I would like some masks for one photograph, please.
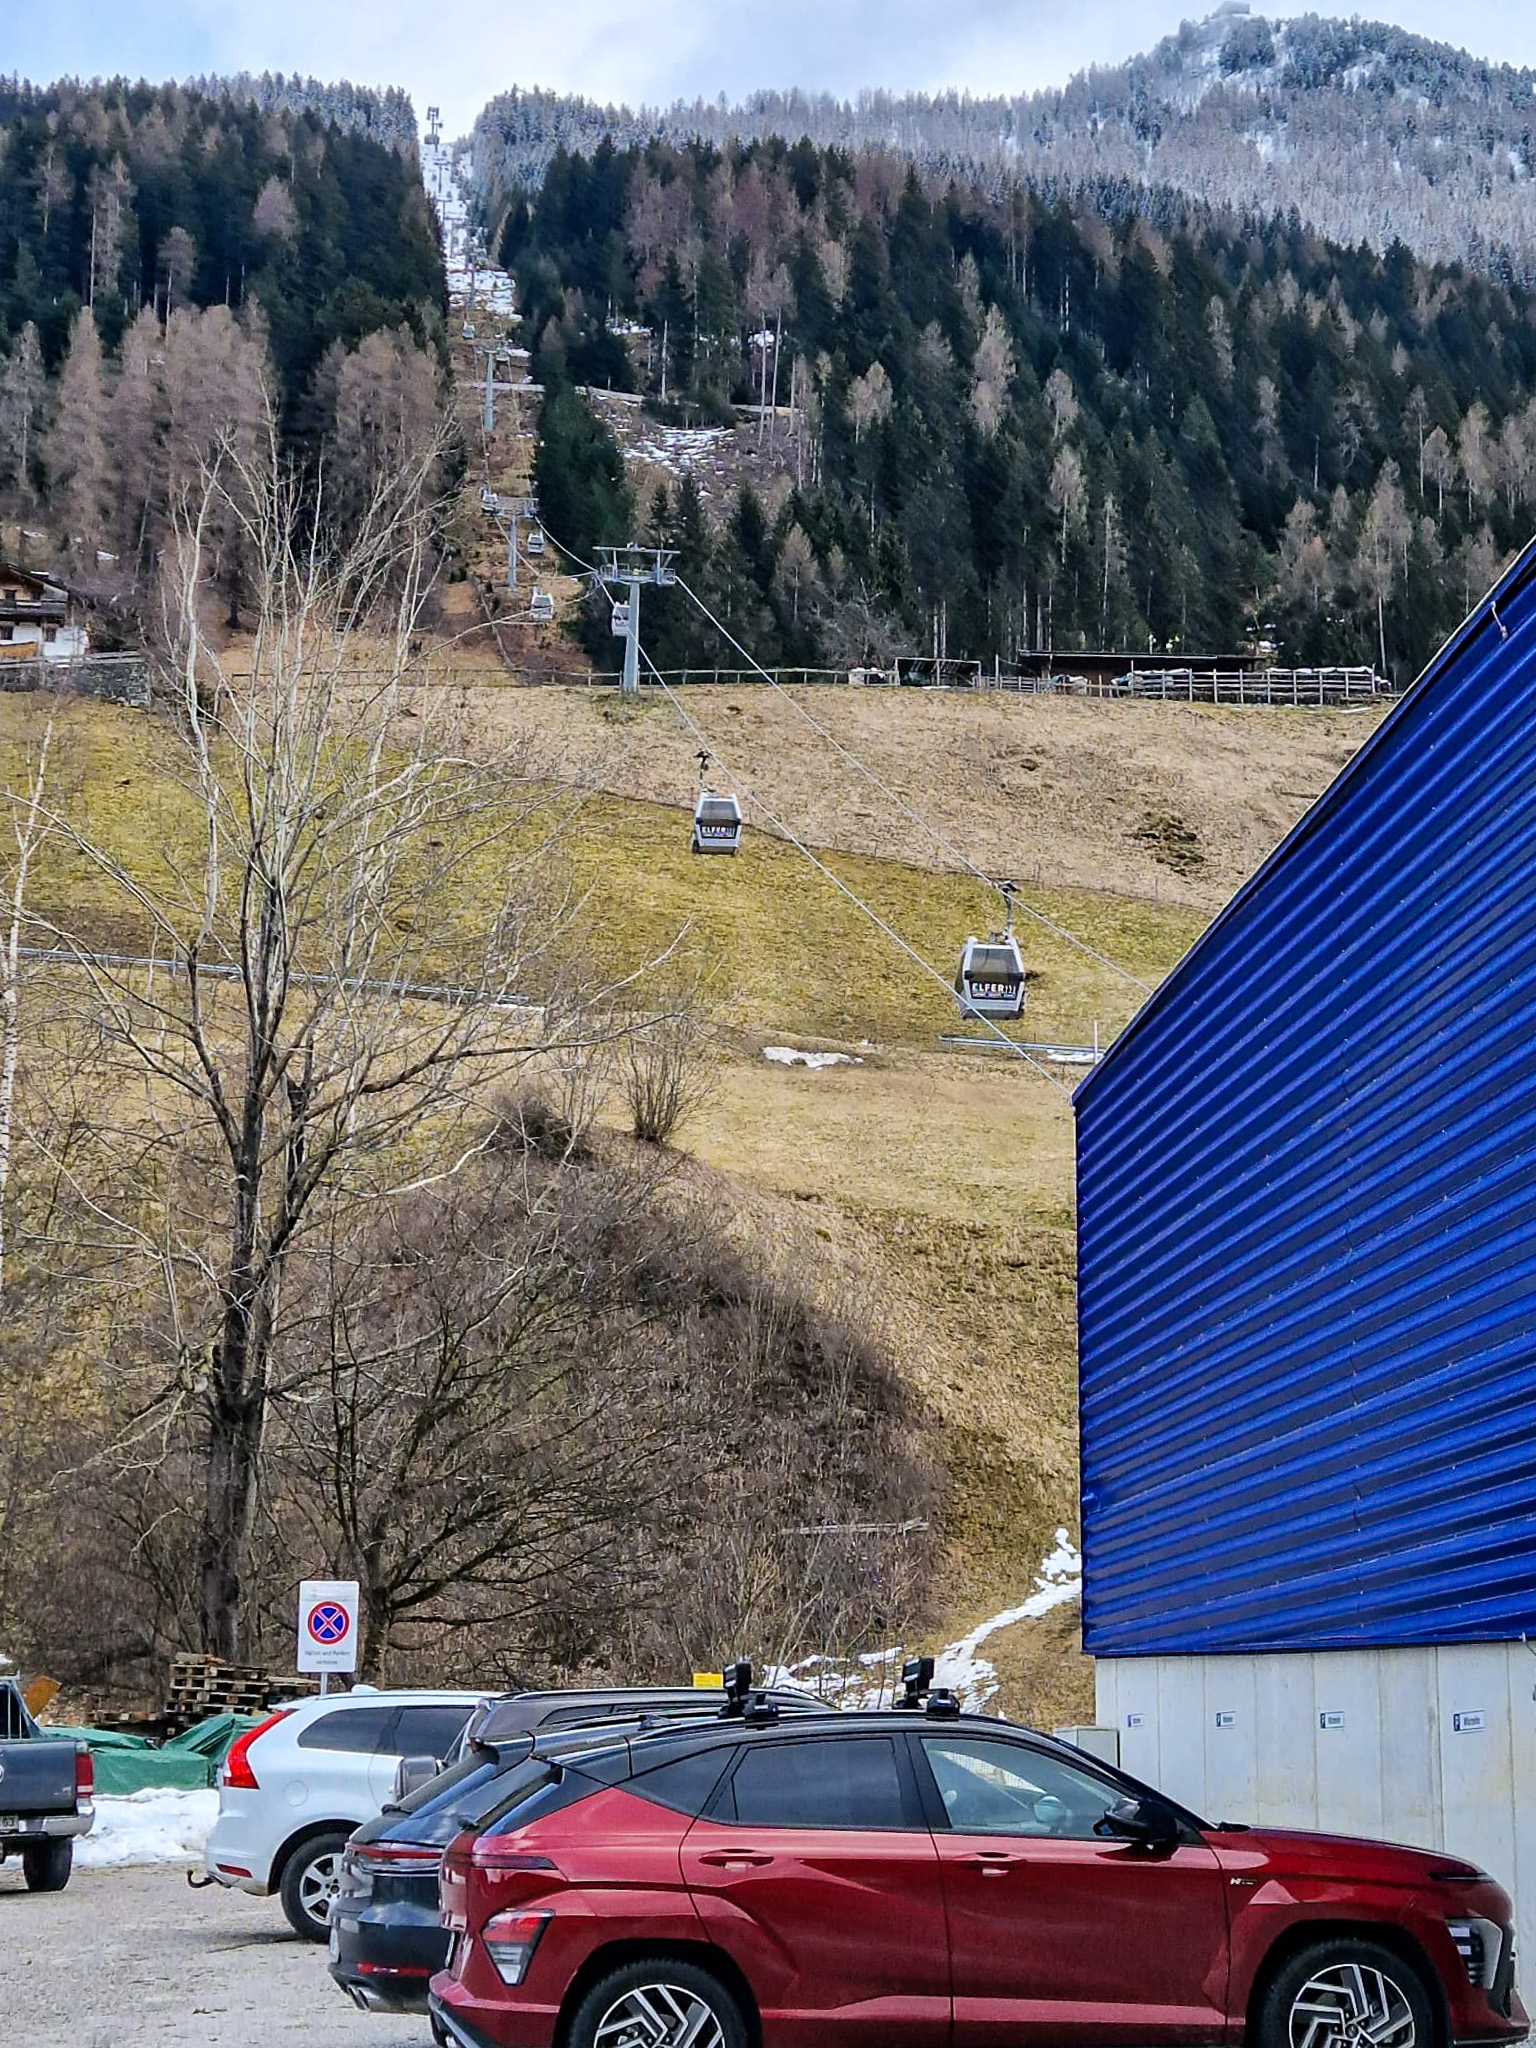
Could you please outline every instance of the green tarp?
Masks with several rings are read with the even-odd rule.
[[[206,1789],[214,1784],[218,1767],[236,1737],[255,1724],[255,1718],[231,1713],[213,1717],[160,1744],[144,1737],[100,1729],[59,1727],[44,1730],[50,1736],[87,1742],[93,1758],[96,1790],[103,1794],[124,1795],[151,1788]]]

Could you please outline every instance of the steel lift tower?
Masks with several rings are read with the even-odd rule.
[[[627,594],[613,603],[612,632],[625,640],[621,693],[630,697],[638,693],[640,592],[643,583],[662,588],[675,583],[675,551],[631,546],[622,548],[602,548],[597,551],[604,558],[598,573],[603,584],[611,589],[623,588]]]

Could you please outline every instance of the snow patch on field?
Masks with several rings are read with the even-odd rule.
[[[1022,1602],[986,1620],[957,1641],[946,1646],[935,1656],[934,1688],[955,1690],[966,1711],[980,1711],[995,1697],[999,1686],[994,1665],[978,1653],[990,1636],[1025,1621],[1039,1618],[1081,1595],[1081,1556],[1065,1527],[1057,1529],[1054,1547],[1038,1568],[1034,1591]],[[890,1703],[899,1691],[901,1666],[910,1652],[904,1645],[843,1661],[817,1656],[768,1674],[763,1683],[804,1688],[845,1708],[873,1708]]]
[[[764,1047],[763,1057],[768,1062],[788,1067],[803,1066],[814,1071],[842,1065],[856,1065],[864,1063],[858,1057],[842,1052],[805,1050],[776,1045]]]
[[[95,1868],[198,1861],[218,1813],[218,1791],[152,1789],[125,1796],[98,1796],[95,1803],[95,1824],[90,1834],[76,1839],[74,1860],[78,1868]]]

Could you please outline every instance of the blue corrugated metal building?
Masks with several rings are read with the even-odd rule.
[[[1253,1692],[1255,1804],[1263,1806],[1265,1700],[1309,1656],[1308,1713],[1347,1733],[1347,1711],[1325,1706],[1328,1683],[1346,1692],[1364,1667],[1317,1661],[1328,1652],[1373,1652],[1378,1673],[1410,1669],[1396,1651],[1434,1651],[1429,1718],[1466,1714],[1474,1732],[1534,1743],[1521,1639],[1536,1634],[1536,547],[1523,557],[1161,988],[1077,1093],[1084,1645],[1101,1660],[1100,1716],[1149,1730],[1161,1712],[1149,1659],[1205,1713],[1215,1690]],[[1452,1645],[1517,1645],[1505,1682],[1488,1663],[1446,1661]],[[1451,1706],[1463,1670],[1489,1701]],[[1379,1685],[1355,1709],[1387,1727]]]

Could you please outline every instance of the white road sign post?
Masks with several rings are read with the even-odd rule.
[[[359,1586],[357,1581],[307,1580],[300,1584],[297,1633],[297,1672],[320,1674],[322,1695],[327,1691],[330,1673],[354,1673],[357,1663]]]

